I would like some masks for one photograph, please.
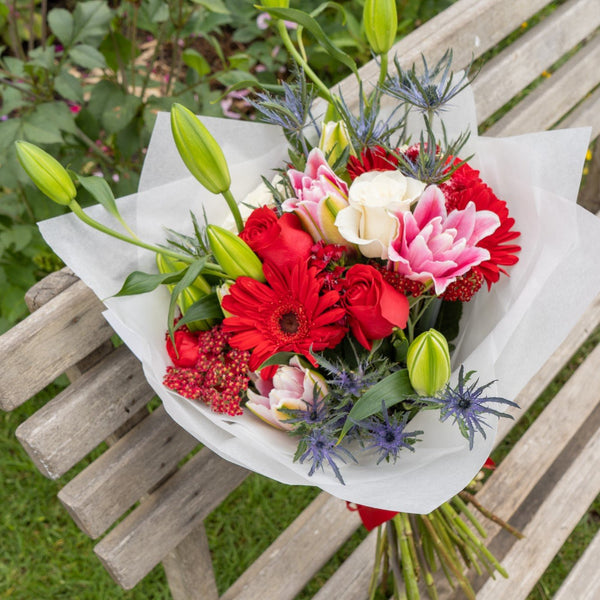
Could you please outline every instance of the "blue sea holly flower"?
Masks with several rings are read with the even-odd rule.
[[[324,469],[323,464],[327,462],[340,482],[344,485],[344,481],[336,462],[338,460],[345,464],[347,462],[342,454],[355,462],[357,462],[350,452],[341,446],[336,446],[337,438],[333,437],[325,428],[313,428],[301,441],[299,447],[303,452],[298,459],[300,463],[304,463],[305,460],[309,460],[312,464],[308,476],[312,476],[317,469]]]
[[[483,393],[494,381],[478,387],[478,380],[467,386],[472,371],[464,375],[464,366],[460,366],[457,387],[448,386],[436,397],[420,398],[432,408],[440,408],[440,418],[442,422],[453,416],[463,436],[469,440],[469,448],[473,449],[475,433],[479,432],[486,439],[486,434],[483,426],[490,427],[485,420],[485,415],[494,415],[498,417],[513,418],[510,414],[498,411],[486,405],[492,403],[503,404],[518,408],[518,403],[499,397],[482,397]]]
[[[419,430],[415,431],[405,431],[408,420],[408,415],[389,415],[384,402],[382,402],[382,410],[383,422],[379,421],[370,423],[363,425],[371,432],[373,443],[366,449],[377,449],[379,453],[377,464],[381,463],[384,459],[388,461],[391,459],[396,462],[399,452],[404,448],[414,452],[413,444],[418,441],[417,436],[422,435],[423,431]]]

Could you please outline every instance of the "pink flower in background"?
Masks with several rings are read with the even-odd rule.
[[[445,206],[445,198],[439,187],[431,185],[427,188],[417,203],[414,213],[409,211],[395,213],[399,223],[399,235],[391,242],[389,250],[389,259],[393,262],[396,272],[412,280],[424,283],[433,282],[437,296],[442,294],[448,285],[477,265],[490,258],[488,250],[475,246],[479,241],[493,233],[501,223],[496,214],[488,210],[477,211],[473,202],[469,202],[463,210],[454,210],[448,215]]]
[[[346,241],[342,237],[334,224],[337,213],[342,209],[348,206],[348,185],[336,175],[327,162],[321,150],[315,148],[310,152],[304,173],[291,168],[287,174],[296,194],[294,198],[287,199],[283,204],[283,210],[287,212],[295,212],[300,219],[304,228],[313,238],[316,242],[324,240],[329,243],[346,245]]]
[[[266,12],[262,12],[257,16],[256,23],[258,28],[265,31],[268,27],[271,20],[271,16]],[[284,20],[284,24],[287,29],[297,29],[298,25],[291,21]]]
[[[77,104],[70,104],[69,107],[70,112],[74,114],[78,114],[81,110],[81,106]]]

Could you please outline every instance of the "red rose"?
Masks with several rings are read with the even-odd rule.
[[[259,257],[264,262],[269,262],[277,268],[281,269],[286,266],[296,264],[299,259],[306,260],[310,255],[313,244],[312,237],[302,229],[299,218],[293,213],[284,213],[279,219],[273,210],[265,206],[254,210],[246,222],[243,230],[239,235]]]
[[[166,337],[166,348],[170,358],[176,367],[194,367],[198,360],[198,337],[186,329],[178,329],[174,334],[175,347],[174,348],[168,333]]]
[[[353,334],[361,345],[370,350],[372,346],[372,340],[381,339],[391,334],[394,327],[405,328],[409,312],[409,304],[406,296],[396,290],[384,280],[380,272],[368,265],[358,264],[351,267],[347,272],[343,285],[344,292],[343,303],[346,309],[351,330]]]

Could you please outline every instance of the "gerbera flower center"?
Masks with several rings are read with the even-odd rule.
[[[281,329],[284,333],[291,334],[295,334],[297,331],[300,325],[296,315],[294,312],[289,312],[281,316],[279,323]]]
[[[270,335],[280,344],[287,344],[307,337],[310,333],[310,329],[304,306],[292,299],[283,300],[283,301],[274,307],[270,317]]]

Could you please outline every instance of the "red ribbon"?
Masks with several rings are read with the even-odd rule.
[[[358,504],[347,502],[347,508],[352,511],[358,511],[361,520],[367,531],[370,531],[382,524],[392,519],[399,512],[374,508]]]

